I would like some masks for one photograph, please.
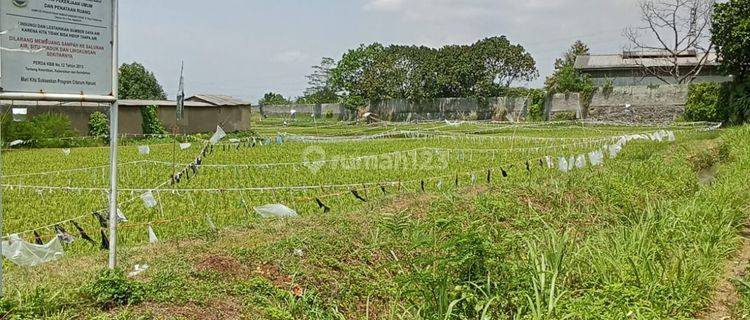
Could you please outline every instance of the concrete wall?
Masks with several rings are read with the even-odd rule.
[[[578,113],[580,117],[584,117],[591,120],[610,121],[645,122],[669,122],[673,121],[683,114],[688,92],[688,85],[661,85],[652,87],[638,86],[632,86],[614,87],[609,93],[600,89],[593,95],[587,106],[578,93],[562,94],[555,94],[548,99],[545,108],[549,119],[554,119],[555,114],[562,112],[571,112]]]
[[[185,118],[178,124],[179,132],[185,134],[214,132],[218,123],[226,132],[243,131],[250,130],[251,112],[250,107],[185,107]],[[91,103],[72,105],[74,104],[38,105],[31,103],[20,102],[13,104],[17,107],[27,108],[29,120],[36,115],[47,113],[63,114],[69,118],[74,129],[81,135],[88,135],[88,122],[91,114],[98,111],[109,114],[109,106]],[[129,134],[142,134],[142,118],[140,107],[120,106],[119,111],[119,132]],[[158,116],[165,128],[170,132],[175,123],[175,107],[159,107]],[[10,114],[10,103],[3,101],[1,110]]]
[[[662,80],[652,75],[644,74],[643,70],[635,69],[621,69],[619,70],[586,70],[582,72],[588,74],[596,86],[605,86],[608,82],[615,86],[645,86],[666,85]],[[695,80],[696,83],[705,82],[727,82],[732,79],[724,75],[716,68],[704,68],[699,76]],[[682,74],[687,74],[692,71],[691,68],[683,68]],[[675,81],[673,77],[667,76],[662,77],[668,81]]]
[[[391,121],[436,120],[486,120],[496,118],[500,120],[505,120],[505,114],[512,113],[516,118],[525,116],[527,111],[527,99],[523,97],[494,97],[481,101],[475,98],[452,98],[430,99],[418,102],[413,102],[405,100],[387,100],[371,105],[370,111],[378,115],[381,119]]]
[[[289,105],[271,105],[261,106],[256,109],[260,113],[262,109],[262,114],[269,117],[289,117],[291,110],[295,110],[298,117],[299,116],[310,116],[314,115],[319,118],[331,115],[335,119],[345,120],[352,119],[356,115],[343,104],[291,104]]]

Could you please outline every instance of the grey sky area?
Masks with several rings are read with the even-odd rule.
[[[202,93],[228,94],[255,102],[267,91],[279,92],[287,96],[299,96],[306,86],[305,76],[323,55],[338,59],[347,50],[361,43],[412,44],[438,47],[447,44],[468,44],[485,37],[506,35],[514,42],[522,44],[535,57],[541,76],[536,81],[516,85],[541,86],[545,76],[551,73],[554,60],[576,39],[584,40],[596,54],[621,51],[626,44],[622,29],[639,21],[637,0],[263,0],[226,0],[222,1],[190,0],[121,0],[121,62],[139,61],[154,71],[170,97],[174,97],[178,81],[180,61],[185,60],[186,91],[188,95]]]

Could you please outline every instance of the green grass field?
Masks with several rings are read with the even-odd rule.
[[[120,207],[129,220],[119,226],[118,263],[128,273],[137,264],[148,264],[150,269],[135,277],[99,273],[106,265],[106,251],[77,238],[60,261],[25,270],[5,261],[6,298],[1,306],[5,318],[16,319],[468,319],[679,319],[708,318],[716,307],[715,290],[728,279],[739,296],[730,308],[733,317],[743,318],[750,296],[746,281],[723,271],[742,246],[741,232],[750,215],[747,179],[750,166],[750,132],[747,127],[706,132],[700,124],[664,128],[676,132],[677,142],[632,141],[617,158],[566,173],[546,166],[545,156],[566,157],[589,153],[615,143],[624,135],[654,132],[662,128],[571,123],[513,125],[494,123],[437,123],[373,125],[302,120],[285,127],[281,119],[266,119],[254,124],[255,133],[239,135],[239,145],[227,139],[201,157],[205,137],[181,137],[193,145],[183,151],[168,138],[129,142],[120,147]],[[33,243],[35,229],[45,242],[55,236],[51,226],[59,223],[74,236],[79,236],[68,219],[74,219],[98,242],[100,225],[90,213],[107,208],[108,147],[73,148],[67,156],[62,149],[11,150],[3,152],[4,229]],[[261,219],[253,207],[281,203],[295,210],[301,217],[289,219]],[[180,170],[200,155],[202,161],[197,173],[170,186],[175,163]],[[139,196],[151,190],[159,205],[147,210]],[[147,229],[151,225],[161,241],[149,245]],[[138,154],[140,144],[150,144],[150,155]],[[331,209],[326,214],[316,200]]]

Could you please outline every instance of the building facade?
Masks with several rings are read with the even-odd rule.
[[[250,130],[251,116],[251,104],[231,97],[218,95],[198,95],[186,99],[184,115],[182,121],[176,122],[176,101],[164,100],[119,100],[119,132],[123,134],[143,134],[142,126],[143,120],[140,107],[151,106],[157,106],[159,119],[168,132],[175,130],[181,134],[207,133],[215,131],[218,124],[227,132],[245,131]],[[88,125],[91,114],[98,111],[109,115],[109,104],[78,102],[18,101],[2,100],[0,104],[0,109],[7,114],[11,114],[11,109],[23,109],[29,119],[36,115],[48,113],[60,114],[66,116],[70,119],[73,129],[81,135],[88,135]]]
[[[691,81],[680,81],[683,76],[689,74],[703,61],[703,65],[693,83],[708,82],[726,82],[732,79],[724,75],[718,70],[719,64],[716,54],[712,52],[706,53],[700,53],[690,50],[683,53],[675,55],[665,51],[634,52],[626,51],[621,54],[593,55],[578,56],[575,63],[576,70],[583,74],[588,75],[595,85],[601,87],[609,85],[616,86],[655,86],[669,84],[684,84]]]

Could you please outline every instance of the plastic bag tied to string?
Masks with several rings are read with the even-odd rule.
[[[598,150],[590,153],[589,154],[589,162],[590,162],[592,166],[599,166],[603,164],[604,160],[604,155],[602,151]]]
[[[8,260],[21,267],[33,267],[58,260],[64,256],[64,252],[61,240],[56,236],[49,242],[43,245],[29,243],[23,240],[17,235],[11,235],[8,241],[2,241],[2,255]]]
[[[140,196],[140,197],[143,202],[146,209],[150,209],[156,206],[157,202],[153,195],[151,191],[148,191]]]
[[[571,168],[570,167],[568,161],[565,157],[559,157],[558,160],[558,169],[563,172],[569,172]]]
[[[253,208],[261,217],[266,218],[289,218],[298,217],[298,213],[282,204],[271,204]]]
[[[144,155],[146,155],[150,154],[150,147],[147,145],[143,145],[138,147],[139,154]]]
[[[226,134],[224,130],[219,126],[217,126],[217,130],[216,131],[210,139],[209,141],[211,145],[215,145],[226,136]]]
[[[575,167],[579,168],[577,169],[582,169],[586,167],[586,156],[584,155],[578,155],[576,158],[575,163]]]
[[[158,238],[155,233],[151,225],[148,225],[147,230],[149,241],[149,243],[154,244],[158,243]]]

